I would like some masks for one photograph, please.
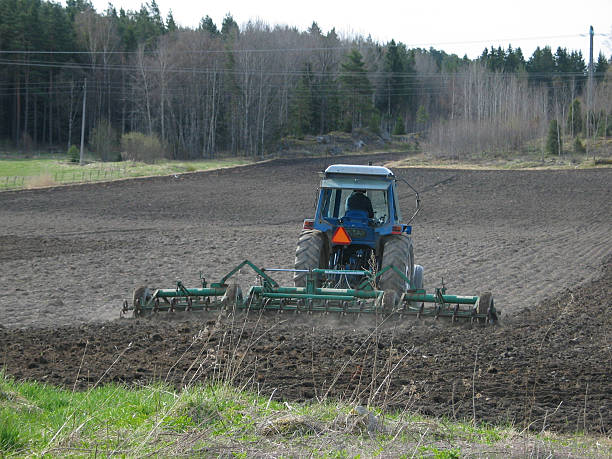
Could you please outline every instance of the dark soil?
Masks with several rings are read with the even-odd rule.
[[[612,319],[611,194],[612,173],[608,170],[576,171],[458,171],[413,169],[401,171],[422,193],[425,208],[413,226],[417,262],[425,266],[427,288],[438,284],[442,276],[451,293],[468,294],[491,289],[502,312],[502,325],[487,328],[389,318],[377,328],[375,318],[280,315],[224,317],[195,315],[187,321],[160,316],[150,319],[117,319],[121,303],[136,285],[172,286],[178,276],[188,285],[196,285],[200,267],[214,281],[246,257],[265,267],[290,267],[302,218],[310,216],[318,179],[315,173],[330,162],[325,160],[297,160],[184,176],[0,194],[0,361],[8,375],[82,389],[110,381],[131,383],[164,380],[177,386],[214,379],[242,384],[280,399],[295,400],[337,397],[361,403],[371,400],[393,409],[410,409],[429,414],[567,431],[610,432],[612,425]],[[244,273],[239,281],[244,287],[256,282]],[[410,215],[410,202],[404,199],[403,215]],[[371,158],[360,157],[349,160],[363,162]]]

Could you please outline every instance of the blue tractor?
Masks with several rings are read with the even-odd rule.
[[[363,281],[363,270],[379,272],[390,265],[404,272],[409,284],[390,269],[380,275],[376,288],[383,290],[393,290],[400,295],[409,289],[423,289],[423,267],[415,265],[410,225],[401,222],[396,183],[399,179],[387,167],[337,164],[330,166],[324,171],[320,186],[315,218],[305,220],[296,248],[294,282],[295,287],[306,287],[308,273],[317,268],[335,270],[324,278],[317,279],[317,285],[337,288],[352,288]],[[417,198],[416,210],[410,221],[414,218],[419,209],[418,193],[411,187]]]

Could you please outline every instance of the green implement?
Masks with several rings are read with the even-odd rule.
[[[436,288],[434,293],[428,293],[423,289],[408,289],[400,295],[394,290],[378,290],[379,280],[384,274],[397,276],[410,287],[410,280],[402,271],[391,265],[376,273],[366,270],[343,270],[321,269],[299,270],[306,275],[305,287],[282,287],[266,273],[273,271],[299,271],[291,269],[261,269],[246,259],[221,278],[219,282],[208,285],[203,276],[201,288],[186,288],[179,280],[175,289],[152,289],[141,287],[135,290],[132,303],[125,300],[121,312],[122,316],[132,312],[135,317],[161,312],[192,311],[204,310],[209,311],[228,309],[239,311],[280,311],[313,313],[368,314],[389,314],[409,315],[418,317],[449,318],[454,322],[459,320],[484,323],[496,323],[498,318],[491,293],[484,293],[479,296],[462,296],[446,294],[446,287]],[[229,280],[244,267],[250,267],[260,278],[260,285],[250,287],[245,297],[240,287]],[[337,278],[356,276],[363,281],[353,288],[338,288]],[[336,279],[333,283],[326,279]]]

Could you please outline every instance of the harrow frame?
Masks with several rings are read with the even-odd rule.
[[[463,296],[447,294],[444,285],[429,294],[423,289],[410,289],[398,296],[396,292],[375,289],[379,277],[390,270],[409,286],[410,282],[407,276],[394,266],[389,266],[377,273],[366,270],[356,270],[352,271],[324,269],[300,270],[306,273],[306,287],[282,287],[265,271],[298,271],[291,269],[270,269],[260,268],[248,260],[244,260],[215,283],[207,284],[205,277],[200,275],[202,284],[201,288],[188,288],[178,279],[176,288],[150,290],[146,288],[136,289],[132,304],[125,300],[121,312],[122,317],[132,311],[135,318],[148,313],[230,309],[240,311],[256,311],[265,310],[281,312],[311,313],[370,314],[396,314],[420,317],[449,318],[454,322],[460,320],[485,323],[496,323],[498,316],[491,294],[485,293],[479,296]],[[363,276],[364,280],[355,288],[316,287],[321,276]],[[245,266],[251,268],[260,278],[260,285],[250,287],[245,297],[237,284],[228,281]]]

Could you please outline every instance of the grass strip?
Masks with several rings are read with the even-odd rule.
[[[162,384],[129,387],[119,384],[103,385],[84,392],[75,392],[37,382],[17,381],[0,372],[0,456],[21,457],[36,455],[62,456],[71,455],[191,455],[249,457],[256,455],[334,457],[373,457],[377,456],[454,458],[469,455],[571,455],[605,457],[612,454],[612,443],[609,439],[578,434],[561,436],[548,433],[537,435],[519,432],[510,426],[500,427],[422,417],[409,412],[385,413],[374,407],[357,407],[336,401],[292,403],[276,401],[268,396],[222,384],[198,385],[178,391]]]
[[[82,166],[63,159],[53,157],[35,158],[22,158],[6,157],[0,159],[0,190],[9,189],[38,188],[73,183],[83,183],[149,176],[159,176],[202,171],[238,166],[253,163],[250,159],[239,158],[193,161],[161,161],[151,164],[130,161],[112,162],[89,162]]]

